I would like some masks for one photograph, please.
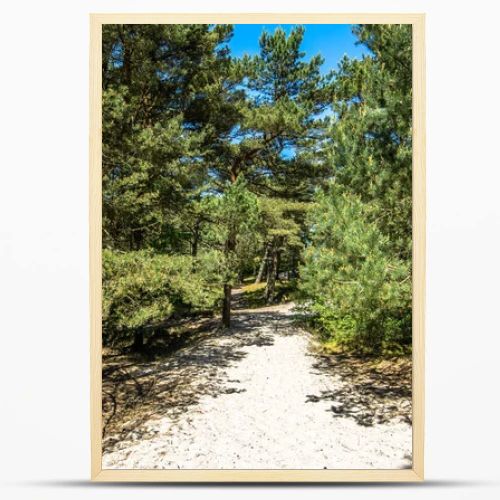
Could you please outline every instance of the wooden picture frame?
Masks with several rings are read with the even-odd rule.
[[[370,482],[389,481],[393,482],[422,481],[424,477],[424,334],[425,292],[425,77],[424,14],[326,14],[156,14],[90,14],[90,260],[91,368],[91,477],[93,481],[208,482]],[[101,390],[102,386],[101,371],[101,301],[102,297],[101,280],[102,251],[101,176],[101,96],[101,37],[103,24],[164,24],[211,23],[240,23],[245,24],[264,23],[339,24],[411,24],[413,32],[413,330],[413,464],[412,469],[384,470],[161,470],[106,470],[101,467]]]

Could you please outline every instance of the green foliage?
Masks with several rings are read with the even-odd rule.
[[[145,327],[151,327],[169,317],[176,311],[190,309],[211,309],[219,302],[221,294],[220,272],[224,267],[223,257],[217,252],[206,253],[195,259],[186,255],[175,255],[155,254],[149,251],[119,252],[103,250],[103,323],[104,339],[106,343],[128,338],[132,330]]]
[[[259,216],[259,201],[256,195],[249,190],[244,175],[240,175],[235,183],[228,183],[222,195],[211,200],[213,205],[213,212],[218,222],[219,228],[222,228],[226,240],[230,231],[234,231],[237,235],[248,233],[254,230]]]
[[[260,201],[261,210],[262,214],[261,219],[261,232],[269,241],[276,237],[281,239],[287,246],[294,247],[302,247],[301,233],[302,229],[300,222],[303,214],[308,208],[308,204],[285,199],[262,197]]]
[[[239,271],[252,256],[255,249],[255,231],[260,215],[259,200],[256,195],[249,191],[247,183],[242,174],[234,184],[228,183],[221,195],[204,197],[200,204],[203,208],[204,212],[210,215],[211,224],[206,224],[202,237],[204,246],[218,249],[224,253],[227,266],[223,273],[227,283],[234,284]],[[235,240],[232,248],[228,248],[229,239]]]
[[[336,74],[333,110],[337,113],[329,133],[332,139],[327,148],[327,154],[333,166],[336,182],[350,192],[359,195],[364,202],[371,204],[374,212],[372,218],[377,219],[380,230],[389,237],[392,250],[407,261],[411,259],[412,164],[412,88],[411,25],[360,25],[353,31],[373,52],[373,56],[360,60],[344,58]]]
[[[331,164],[334,186],[317,195],[317,204],[310,216],[310,244],[305,255],[305,263],[301,271],[301,289],[306,306],[316,327],[321,331],[326,341],[355,350],[373,352],[396,352],[411,345],[411,221],[412,213],[411,26],[405,25],[359,25],[354,28],[355,34],[373,53],[361,60],[344,58],[335,74],[333,109],[335,113],[321,152],[322,161]]]
[[[303,53],[304,28],[296,25],[288,35],[281,28],[261,34],[259,55],[232,58],[227,43],[233,31],[230,25],[180,25],[106,25],[103,29],[103,298],[104,341],[127,337],[131,330],[154,326],[179,311],[209,309],[220,306],[223,286],[226,317],[231,296],[231,287],[245,276],[258,274],[267,284],[258,290],[258,301],[272,302],[291,295],[298,281],[305,304],[326,341],[355,349],[376,351],[408,345],[411,339],[411,161],[412,157],[411,90],[411,27],[402,25],[358,25],[352,31],[372,52],[361,60],[344,58],[335,72],[323,75],[321,56]],[[287,283],[278,282],[286,271]]]
[[[162,251],[170,251],[172,246],[182,248],[182,242],[190,239],[184,228],[178,225],[178,215],[190,202],[190,196],[200,191],[205,180],[206,166],[201,162],[204,148],[219,120],[210,110],[228,113],[217,89],[221,84],[221,75],[230,75],[230,60],[223,44],[231,34],[232,27],[220,25],[212,28],[208,25],[106,25],[103,29],[103,238],[105,246],[126,251],[154,247]]]
[[[333,188],[326,193],[318,193],[315,209],[310,214],[311,227],[311,244],[305,254],[305,263],[300,272],[300,288],[306,307],[312,314],[312,321],[321,331],[325,340],[333,340],[350,349],[369,352],[378,352],[392,345],[408,345],[411,341],[411,285],[410,262],[389,256],[390,242],[374,222],[369,221],[372,207],[363,203],[358,197]]]

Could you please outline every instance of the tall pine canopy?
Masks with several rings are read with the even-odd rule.
[[[369,54],[360,59],[343,58],[335,71],[325,71],[322,54],[306,54],[302,48],[307,31],[303,26],[261,32],[258,54],[235,57],[229,48],[234,27],[227,25],[105,25],[103,29],[103,323],[105,344],[130,345],[139,350],[156,331],[168,328],[168,319],[190,314],[215,314],[230,328],[234,288],[251,285],[261,304],[271,304],[290,296],[301,303],[309,323],[325,341],[333,341],[343,348],[365,352],[404,351],[411,341],[411,183],[412,173],[411,114],[411,26],[402,25],[358,25],[352,31]]]

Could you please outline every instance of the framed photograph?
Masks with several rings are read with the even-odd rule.
[[[102,481],[257,482],[423,481],[424,461],[425,128],[424,14],[91,14],[90,21],[90,207],[91,408],[92,480]]]

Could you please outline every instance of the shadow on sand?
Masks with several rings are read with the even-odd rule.
[[[412,384],[411,359],[388,360],[382,361],[346,355],[319,356],[313,367],[315,372],[339,377],[339,389],[332,391],[322,391],[318,394],[307,395],[307,402],[332,401],[331,410],[333,417],[350,418],[360,425],[367,426],[386,423],[392,420],[408,422],[411,426],[412,404]]]
[[[291,317],[275,307],[267,310],[235,311],[231,329],[223,329],[217,320],[206,321],[190,334],[190,342],[174,352],[167,353],[160,348],[155,348],[158,339],[151,339],[149,349],[146,353],[103,357],[103,452],[112,452],[121,441],[146,439],[154,437],[155,430],[151,430],[145,425],[149,420],[168,416],[175,421],[202,397],[208,395],[215,397],[223,393],[245,392],[236,385],[240,381],[228,379],[225,369],[244,358],[246,354],[243,348],[249,346],[268,346],[273,344],[273,336],[277,333],[285,335],[291,331]]]

